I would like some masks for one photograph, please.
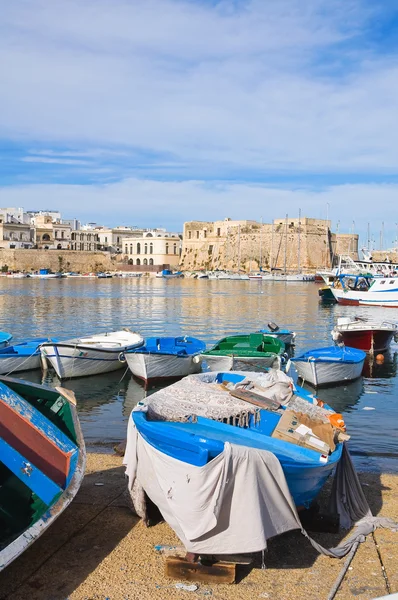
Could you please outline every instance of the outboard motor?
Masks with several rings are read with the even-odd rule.
[[[279,330],[279,326],[275,323],[273,322],[269,322],[268,324],[268,328],[273,332],[275,332]]]

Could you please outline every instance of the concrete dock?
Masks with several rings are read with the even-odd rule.
[[[269,541],[269,547],[265,557],[266,569],[261,569],[260,564],[239,574],[239,583],[232,585],[213,585],[197,584],[197,589],[188,591],[175,586],[179,583],[164,576],[165,557],[155,551],[154,546],[179,544],[175,534],[164,522],[148,529],[132,513],[128,505],[122,459],[114,454],[89,453],[86,474],[81,490],[74,501],[44,535],[16,561],[0,574],[0,599],[25,600],[129,600],[209,598],[216,600],[247,600],[267,598],[271,600],[326,600],[346,560],[335,560],[318,555],[305,538],[298,532],[292,532]],[[379,529],[360,545],[336,595],[336,600],[356,599],[367,600],[398,592],[398,533]],[[372,512],[398,520],[398,475],[365,473],[359,475]],[[313,533],[313,537],[327,548],[337,545],[345,535]]]

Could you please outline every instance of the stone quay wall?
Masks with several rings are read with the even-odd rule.
[[[304,218],[300,219],[275,220],[273,224],[262,224],[252,221],[238,221],[200,222],[196,221],[185,223],[180,267],[187,270],[203,269],[238,270],[251,271],[258,270],[260,266],[265,269],[284,269],[288,272],[302,271],[312,273],[320,269],[331,268],[334,256],[338,254],[350,254],[354,259],[358,259],[358,235],[331,233],[329,221]]]
[[[114,270],[118,268],[116,261],[110,253],[104,252],[69,251],[53,250],[37,250],[15,249],[0,249],[0,268],[7,266],[9,270],[20,271],[33,271],[46,268],[56,272],[60,270],[69,271],[82,272],[80,273]]]

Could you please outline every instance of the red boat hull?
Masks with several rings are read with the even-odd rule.
[[[372,351],[375,352],[381,352],[387,350],[394,336],[394,332],[378,330],[373,331],[369,330],[362,331],[349,331],[339,332],[342,340],[346,346],[353,347],[368,352]]]

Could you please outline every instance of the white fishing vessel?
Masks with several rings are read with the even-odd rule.
[[[337,280],[330,289],[337,302],[341,304],[350,305],[376,306],[398,308],[398,276],[386,278],[382,277],[375,277],[363,275],[342,274],[338,276]]]
[[[123,363],[119,359],[121,354],[131,349],[137,348],[144,344],[144,339],[140,334],[127,330],[96,334],[91,336],[76,338],[55,343],[41,344],[41,352],[44,364],[50,363],[60,379],[80,377],[113,371],[123,367]]]

